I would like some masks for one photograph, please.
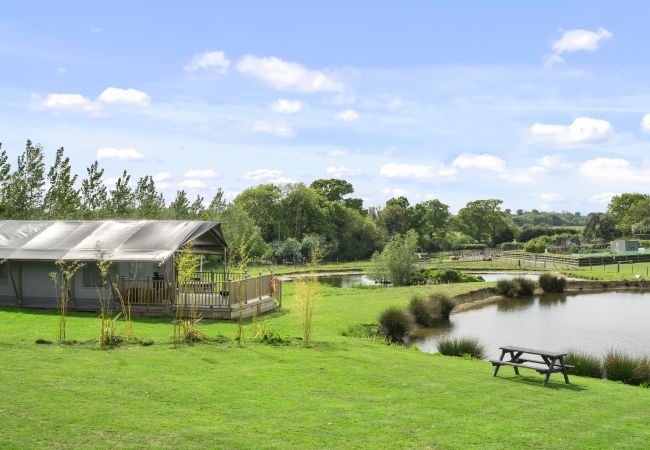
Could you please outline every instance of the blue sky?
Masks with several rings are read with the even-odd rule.
[[[647,55],[649,4],[614,5],[603,2],[547,2],[538,7],[529,2],[276,2],[20,2],[0,4],[0,140],[14,161],[28,137],[44,146],[50,159],[58,146],[65,146],[79,174],[98,157],[109,181],[126,168],[135,177],[154,174],[168,199],[180,188],[209,198],[221,186],[231,198],[247,186],[263,182],[282,183],[334,176],[350,180],[367,205],[379,205],[394,195],[406,195],[413,203],[436,197],[456,208],[476,198],[502,198],[506,207],[582,211],[602,210],[613,193],[650,190],[650,66]]]

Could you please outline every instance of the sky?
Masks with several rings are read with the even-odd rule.
[[[180,189],[210,199],[220,187],[230,200],[248,186],[266,182],[285,183],[335,177],[348,180],[368,207],[382,205],[389,197],[405,195],[412,204],[436,197],[456,210],[472,199],[500,198],[508,209],[603,211],[612,195],[624,192],[650,192],[650,63],[648,54],[650,2],[525,2],[251,1],[224,2],[208,1],[62,1],[54,2],[10,1],[0,3],[0,141],[13,163],[28,139],[44,146],[49,163],[58,147],[64,146],[76,172],[82,174],[96,158],[105,170],[108,185],[126,168],[134,179],[151,174],[168,200]]]

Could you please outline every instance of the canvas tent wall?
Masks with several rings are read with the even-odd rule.
[[[206,221],[0,221],[0,304],[42,307],[56,307],[56,291],[49,274],[56,270],[55,260],[82,261],[87,264],[86,270],[90,270],[101,251],[106,259],[114,263],[117,277],[146,279],[156,273],[173,283],[173,254],[188,243],[192,243],[192,251],[203,253],[225,253],[227,248],[219,223]],[[95,285],[87,283],[88,279],[81,273],[75,277],[73,286],[75,301],[78,307],[91,309],[98,306],[98,293]]]

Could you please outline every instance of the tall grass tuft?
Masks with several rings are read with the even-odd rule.
[[[566,278],[548,273],[545,273],[539,276],[539,284],[542,289],[545,293],[563,293],[566,286]]]
[[[71,283],[77,271],[83,267],[83,263],[76,261],[57,260],[56,264],[58,271],[49,274],[54,283],[58,298],[59,326],[59,330],[58,337],[59,341],[65,341],[66,337],[67,313],[68,303],[71,296]]]
[[[437,344],[438,351],[443,355],[461,357],[470,356],[471,358],[482,359],[485,353],[483,346],[476,337],[468,337],[454,338],[444,337],[439,340]]]
[[[536,285],[534,281],[526,279],[522,277],[518,277],[511,280],[498,280],[496,288],[497,294],[511,298],[533,296]]]
[[[379,317],[379,333],[384,336],[392,342],[397,343],[403,343],[406,338],[414,327],[414,319],[408,310],[404,310],[396,307],[390,307],[382,312]]]
[[[314,274],[309,276],[296,278],[294,282],[295,290],[295,296],[298,302],[300,309],[300,316],[303,333],[303,345],[307,346],[311,345],[312,337],[312,322],[315,304],[320,288],[320,284]]]
[[[204,340],[204,336],[198,328],[198,325],[202,319],[197,313],[196,296],[188,282],[191,280],[200,264],[200,258],[197,254],[192,252],[191,246],[184,246],[175,258],[177,273],[177,280],[180,288],[178,292],[180,301],[177,301],[175,318],[174,323],[174,344],[176,345],[182,341],[189,342],[196,342]],[[187,313],[185,310],[185,301],[188,305]]]
[[[575,375],[595,378],[602,379],[604,374],[603,367],[603,363],[600,357],[584,352],[577,350],[568,350],[565,360],[566,364],[575,366],[572,371]]]
[[[650,384],[650,360],[646,357],[634,357],[618,351],[612,350],[605,355],[603,366],[607,380],[618,381],[632,385]]]
[[[410,301],[408,308],[418,326],[427,327],[431,327],[442,321],[448,320],[450,313],[454,306],[453,302],[450,301],[448,297],[442,294],[434,294],[426,298],[416,294]]]
[[[112,264],[107,260],[105,252],[101,248],[99,243],[96,244],[96,265],[99,271],[101,280],[101,285],[95,287],[100,303],[100,336],[99,343],[102,348],[112,348],[118,345],[123,341],[122,337],[119,333],[117,323],[122,313],[115,314],[110,302],[111,296],[111,291],[110,272]]]

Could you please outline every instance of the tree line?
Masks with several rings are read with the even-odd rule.
[[[14,165],[9,162],[6,151],[0,151],[0,216],[4,219],[150,219],[213,220],[222,222],[225,236],[231,247],[231,256],[236,259],[256,259],[297,262],[307,259],[315,251],[331,260],[351,260],[368,258],[393,237],[413,230],[418,250],[424,252],[495,245],[513,241],[534,224],[586,224],[591,233],[600,237],[608,228],[609,221],[613,221],[616,234],[650,230],[650,198],[644,194],[625,194],[613,198],[607,214],[593,214],[584,218],[577,214],[518,210],[515,214],[501,208],[502,201],[497,199],[474,200],[469,202],[454,215],[450,213],[449,206],[436,198],[411,205],[405,197],[391,198],[382,207],[366,207],[361,199],[354,196],[354,186],[347,181],[338,179],[317,179],[310,184],[292,183],[284,185],[262,184],[245,189],[231,202],[226,201],[222,190],[218,189],[212,199],[206,199],[199,195],[191,199],[185,190],[178,190],[173,201],[168,204],[150,174],[134,180],[125,169],[110,189],[105,183],[104,170],[97,161],[93,162],[82,177],[73,173],[69,158],[62,147],[57,150],[52,166],[45,168],[43,148],[28,141]]]

